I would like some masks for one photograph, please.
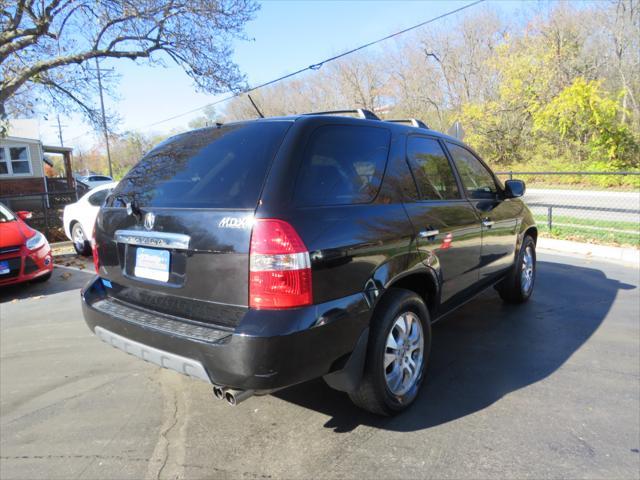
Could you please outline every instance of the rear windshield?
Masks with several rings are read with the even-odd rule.
[[[140,206],[198,208],[255,208],[267,170],[290,124],[286,122],[258,122],[197,130],[174,137],[162,143],[152,150],[126,175],[114,190],[110,204],[114,206],[122,206],[127,201],[134,201]]]
[[[390,139],[390,132],[384,128],[361,126],[331,125],[318,128],[312,135],[305,150],[295,188],[295,203],[300,206],[311,206],[366,203],[374,199],[378,191],[388,155]]]

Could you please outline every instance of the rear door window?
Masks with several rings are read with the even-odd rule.
[[[441,200],[460,199],[460,192],[450,164],[440,144],[436,139],[411,136],[407,142],[407,157],[418,187],[421,200]]]
[[[215,128],[201,129],[176,136],[160,144],[146,155],[121,181],[114,191],[112,197],[114,206],[123,206],[125,201],[134,201],[140,206],[195,208],[255,208],[270,164],[292,122],[263,122],[243,123]]]
[[[379,189],[389,150],[391,136],[389,130],[377,127],[336,125],[322,126],[313,132],[305,149],[297,179],[295,190],[295,204],[301,206],[313,206],[368,203],[374,199]]]

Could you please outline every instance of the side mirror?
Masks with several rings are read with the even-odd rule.
[[[525,182],[521,180],[507,180],[505,183],[505,194],[506,198],[516,198],[521,197],[525,194],[526,190]]]
[[[16,213],[19,218],[23,220],[28,220],[32,218],[32,212],[28,211],[17,211]]]

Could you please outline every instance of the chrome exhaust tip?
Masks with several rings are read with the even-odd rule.
[[[216,399],[223,400],[225,399],[225,395],[224,388],[220,386],[216,385],[213,388],[213,394]]]
[[[224,393],[224,397],[228,404],[232,406],[235,406],[254,395],[254,390],[243,390],[227,389]]]

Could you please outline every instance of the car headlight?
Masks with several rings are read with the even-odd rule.
[[[36,232],[35,235],[30,238],[26,241],[26,247],[30,250],[35,250],[40,248],[46,244],[46,238],[40,232]]]

